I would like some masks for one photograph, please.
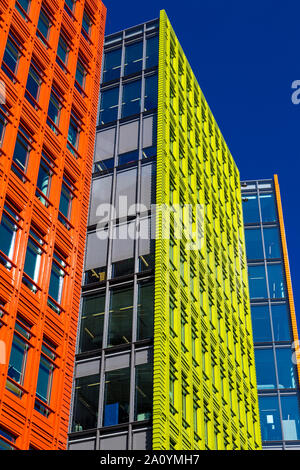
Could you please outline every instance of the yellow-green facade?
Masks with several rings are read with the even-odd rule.
[[[164,207],[187,204],[192,208],[191,223],[195,233],[194,239],[203,245],[191,246],[187,235],[176,237],[181,218],[180,210],[167,217],[165,211],[157,211],[156,227],[154,343],[153,436],[153,449],[201,450],[210,449],[244,449],[255,450],[261,448],[261,442],[246,259],[239,172],[179,43],[165,12],[161,11],[160,21],[158,99],[157,177],[157,205]],[[198,223],[197,208],[203,207],[203,224]]]

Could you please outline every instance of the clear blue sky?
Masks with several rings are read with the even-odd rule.
[[[112,33],[159,16],[159,10],[165,9],[227,143],[240,170],[242,179],[255,179],[272,177],[274,173],[278,173],[281,189],[296,306],[296,311],[300,301],[299,283],[300,279],[299,225],[300,153],[300,105],[293,105],[291,99],[292,90],[291,85],[294,80],[300,80],[300,0],[254,0],[247,2],[239,0],[197,0],[187,2],[174,0],[153,0],[146,2],[135,0],[103,0],[108,9],[106,33]],[[298,323],[300,326],[300,312],[298,312]]]

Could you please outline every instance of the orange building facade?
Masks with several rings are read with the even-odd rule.
[[[92,172],[94,144],[106,10],[100,0],[0,0],[0,328],[0,449],[66,449],[73,370],[87,221],[90,183]]]

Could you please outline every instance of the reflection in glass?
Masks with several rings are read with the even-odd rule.
[[[132,74],[138,72],[142,70],[143,62],[143,41],[140,41],[133,44],[126,46],[125,51],[124,75],[127,75]]]
[[[75,384],[74,409],[73,424],[73,432],[97,428],[98,407],[99,393],[99,375],[95,374],[87,377],[83,377],[76,379]]]
[[[137,322],[137,340],[140,340],[153,337],[153,330],[154,308],[154,283],[139,283],[138,299]]]
[[[120,77],[121,66],[121,62],[122,48],[117,49],[106,53],[104,57],[103,80],[103,82],[105,82],[117,79]]]
[[[158,35],[155,36],[147,39],[146,52],[146,68],[150,68],[158,65],[158,53],[159,39]]]
[[[262,240],[261,229],[259,228],[257,229],[246,229],[245,232],[246,247],[247,257],[250,260],[255,260],[264,259]]]
[[[264,227],[263,231],[264,235],[264,239],[266,256],[267,259],[277,258],[281,258],[281,253],[280,246],[278,229],[274,227],[269,228]]]
[[[287,304],[272,304],[271,309],[273,327],[274,335],[274,341],[290,341],[291,337],[290,330],[290,322],[287,310]]]
[[[279,388],[296,388],[296,375],[297,375],[293,361],[293,353],[291,348],[276,348],[276,355],[278,374]]]
[[[140,421],[150,419],[152,414],[152,401],[153,379],[152,381],[153,371],[152,373],[153,365],[150,363],[136,366],[135,371],[136,375],[135,390],[135,420]]]
[[[298,440],[300,437],[300,423],[299,408],[299,404],[298,399],[296,395],[292,395],[290,396],[281,396],[281,403],[283,423],[283,429],[284,439],[292,441],[293,440]]]
[[[150,77],[146,77],[145,82],[145,91],[144,106],[144,110],[146,111],[157,108],[158,98],[158,77],[155,73],[155,75],[151,75]]]
[[[276,380],[274,359],[273,350],[270,348],[263,349],[255,349],[255,361],[257,380],[257,384],[258,390],[271,389],[276,388]]]
[[[251,307],[251,312],[253,331],[253,336],[254,342],[261,342],[272,341],[270,318],[269,309],[268,305],[264,305],[260,306],[256,305]]]
[[[276,215],[276,210],[274,200],[274,195],[272,194],[261,194],[260,197],[261,213],[263,222],[275,222],[277,218]]]
[[[81,322],[80,342],[79,347],[81,352],[90,351],[94,350],[101,349],[102,345],[103,335],[104,318],[105,312],[105,295],[94,295],[96,296],[84,297],[83,300]]]
[[[270,297],[271,299],[280,298],[285,298],[285,291],[283,275],[282,266],[281,264],[269,264],[267,267],[268,271],[269,289],[270,293]]]
[[[260,220],[259,212],[258,201],[257,195],[247,195],[245,194],[242,200],[243,204],[244,223],[246,224],[251,223],[258,223]]]
[[[280,417],[278,400],[277,396],[260,396],[259,401],[260,421],[261,425],[262,441],[278,441],[282,439]]]
[[[118,116],[118,109],[119,91],[119,87],[115,87],[108,90],[103,91],[101,94],[100,114],[99,123],[104,124],[117,120]]]
[[[122,112],[122,118],[140,113],[141,91],[141,80],[135,80],[135,81],[128,83],[123,86]]]
[[[249,266],[248,269],[249,282],[250,296],[251,299],[259,299],[268,298],[265,268],[264,264],[259,266]]]
[[[112,290],[111,294],[110,305],[109,319],[108,342],[109,347],[117,345],[130,343],[132,339],[132,323],[133,301],[133,288],[130,289]]]
[[[105,373],[105,388],[104,411],[104,426],[110,426],[124,423],[129,421],[130,388],[130,368],[123,368],[125,369],[116,370]]]

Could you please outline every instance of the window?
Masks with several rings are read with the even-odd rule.
[[[268,259],[276,258],[280,258],[281,257],[281,253],[279,237],[278,229],[272,227],[268,228],[264,227],[263,230],[265,247],[266,257]]]
[[[42,7],[40,14],[37,29],[37,34],[44,44],[46,44],[44,40],[48,41],[49,39],[50,31],[52,24],[48,16]]]
[[[269,283],[270,297],[271,299],[280,298],[285,298],[285,288],[283,274],[282,265],[280,264],[270,264],[267,266]]]
[[[125,54],[124,75],[128,75],[141,71],[143,66],[143,41],[140,41],[126,46],[125,50]]]
[[[136,202],[137,173],[137,168],[133,168],[129,170],[117,171],[116,186],[115,217],[120,219],[124,217],[135,214],[135,209],[128,211]],[[127,236],[130,237],[129,231]],[[126,201],[126,204],[123,203]]]
[[[175,383],[177,379],[176,376],[176,369],[173,363],[171,361],[170,366],[169,385],[169,400],[171,408],[171,412],[175,413],[174,412],[175,400]]]
[[[130,82],[124,85],[123,88],[122,111],[122,118],[140,113],[141,107],[140,109],[141,95],[141,80],[135,80],[137,81]]]
[[[89,15],[85,10],[84,12],[82,24],[82,33],[83,33],[85,37],[89,37],[91,35],[92,21]]]
[[[154,309],[154,287],[153,283],[146,283],[140,282],[138,289],[138,297],[137,320],[137,340],[141,340],[153,337],[153,331]]]
[[[261,213],[263,222],[274,222],[277,220],[275,203],[274,202],[274,195],[272,194],[261,194],[260,197]]]
[[[25,16],[29,14],[30,5],[30,1],[32,0],[17,0],[15,6],[16,8],[23,17],[25,18],[27,17]],[[23,13],[26,13],[26,15],[25,14]]]
[[[82,89],[83,89],[84,91],[85,87],[87,72],[86,67],[84,66],[82,61],[79,59],[78,58],[76,72],[76,76],[75,76],[77,84],[79,84],[81,88]],[[76,87],[76,82],[75,85]]]
[[[159,42],[159,38],[157,35],[155,36],[147,39],[146,50],[146,69],[149,68],[153,67],[158,65],[158,52]]]
[[[35,107],[36,107],[36,102],[40,101],[39,100],[40,89],[42,81],[41,76],[42,72],[36,64],[36,63],[32,62],[30,66],[27,82],[25,95],[28,101]]]
[[[295,395],[288,396],[281,396],[282,419],[284,440],[294,441],[300,439],[300,425],[299,404],[298,397]]]
[[[87,239],[87,253],[85,267],[85,284],[88,284],[98,282],[106,281],[107,261],[108,230],[98,230],[97,232],[93,232],[88,234]]]
[[[272,304],[271,307],[272,320],[273,324],[274,338],[275,341],[291,341],[290,322],[287,304]]]
[[[99,381],[99,374],[96,374],[86,377],[77,378],[75,382],[74,410],[73,423],[73,432],[75,432],[97,428],[98,411],[99,391],[100,382]]]
[[[152,415],[152,410],[153,402],[152,398],[153,390],[153,381],[152,377],[153,373],[153,364],[149,363],[147,364],[137,365],[135,368],[135,375],[136,373],[135,382],[135,420],[140,421],[150,419]]]
[[[0,262],[6,266],[8,269],[12,266],[8,261],[8,259],[13,260],[14,250],[16,237],[16,233],[18,229],[19,216],[5,203],[0,226],[1,253],[4,253],[5,257],[4,259],[0,254]]]
[[[16,395],[21,397],[23,393],[21,388],[16,385],[18,384],[22,386],[24,384],[24,380],[26,367],[27,356],[29,348],[29,342],[31,335],[29,331],[31,327],[25,320],[18,316],[17,317],[11,350],[8,371],[6,384],[6,388]]]
[[[36,292],[37,288],[37,284],[39,280],[39,273],[40,269],[41,257],[43,252],[42,247],[44,243],[37,233],[31,228],[28,241],[26,254],[24,268],[24,272],[23,281],[32,291]]]
[[[17,73],[18,68],[19,60],[21,56],[20,49],[20,44],[13,34],[10,31],[7,41],[6,46],[3,57],[2,68],[9,77],[11,79],[14,81],[14,77]]]
[[[247,258],[251,260],[255,260],[264,259],[264,258],[261,229],[257,229],[246,229],[245,232]]]
[[[260,421],[261,425],[262,441],[278,441],[282,439],[279,406],[277,396],[260,396],[259,401]]]
[[[105,387],[104,410],[104,426],[110,426],[128,422],[129,420],[130,390],[130,368],[123,368],[125,369],[116,370],[105,373]]]
[[[138,143],[139,135],[139,121],[132,121],[134,122],[127,123],[120,126],[119,141],[118,153],[119,155],[119,165],[122,165],[136,161],[139,157]]]
[[[37,183],[36,195],[41,202],[47,207],[48,205],[48,200],[50,192],[51,180],[53,173],[52,168],[53,164],[47,156],[43,150],[41,159]]]
[[[59,125],[60,115],[62,106],[61,102],[61,98],[57,90],[53,87],[51,92],[48,110],[48,115],[47,122],[51,129],[56,133],[57,133],[57,129]]]
[[[247,195],[245,194],[242,200],[243,204],[244,223],[246,224],[251,223],[258,223],[260,220],[258,201],[257,195]]]
[[[59,220],[68,228],[69,226],[67,222],[71,219],[72,203],[74,196],[74,187],[72,183],[69,178],[65,175],[64,174],[63,180],[61,194],[59,209],[60,213],[59,214]]]
[[[158,81],[157,75],[151,75],[150,77],[146,77],[145,80],[145,89],[144,106],[144,110],[146,111],[157,108],[158,98]]]
[[[48,407],[49,406],[51,398],[52,383],[53,379],[53,374],[55,369],[56,351],[56,346],[50,341],[44,337],[43,341],[39,368],[37,386],[36,390],[36,394],[35,409],[44,415],[48,417],[50,411]],[[44,404],[48,405],[48,406],[44,406]]]
[[[62,299],[62,295],[65,275],[66,264],[64,260],[61,255],[56,252],[54,252],[53,256],[51,274],[50,278],[49,291],[48,305],[54,310],[58,313],[60,313],[60,310],[56,304],[60,304]],[[52,302],[54,299],[55,303]]]
[[[5,116],[7,113],[4,107],[0,105],[0,148],[2,145],[5,132],[5,129],[7,124],[7,120]]]
[[[127,224],[125,223],[113,227],[112,244],[112,277],[118,277],[123,276],[134,273],[135,264],[134,259],[134,249],[135,227],[136,223],[135,220]]]
[[[270,348],[263,349],[255,349],[255,361],[257,380],[257,384],[258,390],[273,389],[277,388],[276,383],[275,367],[273,350]]]
[[[75,114],[76,113],[72,112],[70,118],[69,128],[68,135],[68,140],[67,147],[73,155],[75,154],[74,149],[78,150],[80,136],[81,128],[81,123],[79,119]]]
[[[107,82],[120,78],[121,66],[122,48],[119,48],[112,51],[107,52],[104,56],[103,78],[103,82]]]
[[[278,375],[279,387],[280,389],[296,388],[297,372],[294,364],[293,363],[293,353],[291,348],[276,348],[276,355]]]
[[[15,446],[14,446],[16,439],[14,435],[9,432],[5,430],[1,427],[0,430],[0,450],[15,450]]]
[[[251,311],[253,331],[253,336],[254,342],[264,342],[266,341],[271,342],[272,338],[270,318],[269,307],[268,305],[264,305],[260,306],[256,305],[251,307]]]
[[[65,38],[61,35],[60,36],[58,45],[57,54],[58,59],[57,61],[61,68],[66,68],[63,66],[67,66],[68,62],[68,57],[70,48]]]
[[[32,149],[31,144],[31,138],[26,132],[24,128],[20,126],[17,136],[13,157],[13,164],[12,168],[15,173],[23,180],[23,174],[26,174],[29,157]]]
[[[108,90],[106,90],[101,93],[100,116],[100,124],[105,124],[117,120],[118,116],[118,109],[119,91],[119,87],[115,87]]]
[[[103,294],[101,295],[96,295],[83,298],[81,321],[81,327],[79,348],[81,352],[96,350],[102,348],[103,334],[104,321],[105,309],[105,295]]]
[[[258,266],[249,266],[248,269],[249,282],[250,296],[251,299],[259,299],[268,298],[265,267],[263,264]]]
[[[124,344],[129,344],[132,339],[132,325],[133,303],[133,288],[128,289],[111,290],[110,303],[108,338],[107,343],[109,347]]]
[[[69,9],[73,14],[75,9],[76,0],[65,0],[65,7],[66,5],[68,10]]]

